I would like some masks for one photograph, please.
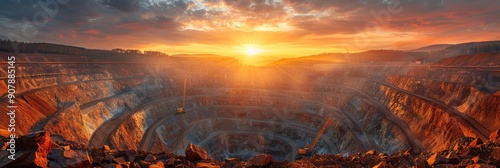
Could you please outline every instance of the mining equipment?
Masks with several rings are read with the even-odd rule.
[[[186,79],[184,79],[183,86],[183,94],[182,107],[177,108],[177,112],[176,113],[177,115],[182,114],[186,113],[185,112],[186,96]]]
[[[326,128],[331,122],[331,117],[328,117],[328,118],[325,122],[321,129],[319,131],[311,145],[307,144],[304,148],[300,148],[298,151],[298,157],[300,158],[304,157],[308,157],[312,156],[313,151],[315,146],[325,130],[326,130]]]

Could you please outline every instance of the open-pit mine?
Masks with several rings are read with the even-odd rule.
[[[57,46],[68,50],[43,50],[44,44],[33,44],[40,49],[31,52],[17,53],[6,51],[1,52],[0,112],[7,113],[11,94],[15,96],[15,161],[9,158],[10,133],[8,129],[11,120],[2,113],[0,133],[5,144],[1,153],[0,167],[152,167],[173,167],[181,165],[192,167],[245,167],[257,166],[280,167],[306,167],[336,165],[342,167],[399,167],[449,165],[499,166],[500,144],[497,137],[500,124],[500,56],[497,48],[492,52],[465,52],[470,50],[452,50],[453,46],[438,52],[372,51],[349,55],[333,54],[281,60],[262,66],[246,65],[231,57],[176,57],[157,55],[117,53],[111,56],[105,55],[116,51],[79,52],[87,49],[65,46]],[[7,56],[15,56],[15,93],[9,94],[9,77]],[[312,156],[298,154],[305,147],[313,147],[308,149]],[[325,123],[329,117],[331,122]]]

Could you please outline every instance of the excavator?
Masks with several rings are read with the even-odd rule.
[[[186,79],[184,79],[183,88],[184,86],[183,91],[183,96],[182,107],[177,108],[176,116],[177,115],[184,114],[185,112],[186,96]]]
[[[325,130],[326,130],[326,128],[332,121],[331,122],[331,117],[328,117],[328,118],[322,127],[319,131],[311,145],[307,144],[304,148],[300,148],[298,151],[298,157],[300,158],[304,157],[308,157],[312,156],[313,151],[315,146]]]

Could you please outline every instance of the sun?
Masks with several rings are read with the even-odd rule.
[[[245,48],[245,52],[247,55],[248,56],[254,56],[259,54],[260,52],[261,54],[261,50],[255,46],[246,46]]]

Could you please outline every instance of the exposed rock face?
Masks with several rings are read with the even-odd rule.
[[[208,159],[208,155],[206,151],[206,150],[203,149],[193,144],[189,144],[185,151],[185,153],[187,160],[192,161],[202,160],[206,160]]]
[[[448,159],[443,156],[438,154],[439,153],[436,153],[432,155],[427,161],[429,165],[432,165],[443,164],[448,162]]]
[[[451,151],[446,157],[446,160],[447,158],[449,162],[455,164],[460,163],[460,159],[456,153],[455,151]]]
[[[65,150],[61,147],[56,147],[50,152],[48,157],[49,163],[49,167],[79,168],[80,167],[90,167],[91,165],[91,160],[86,150]]]
[[[204,167],[208,168],[223,167],[241,167],[245,162],[241,162],[239,158],[233,158],[227,159],[223,162],[218,162],[202,158],[201,154],[205,153],[203,149],[191,144],[187,151],[193,154],[186,154],[186,157],[163,152],[159,153],[151,153],[132,151],[105,150],[104,148],[93,149],[90,156],[87,150],[82,145],[72,144],[54,144],[52,140],[47,132],[39,132],[18,138],[27,147],[33,148],[37,146],[37,150],[27,150],[22,147],[20,153],[26,153],[25,157],[18,157],[19,161],[10,163],[5,167],[92,167],[96,166],[103,167],[150,167],[154,168],[169,167]],[[496,165],[500,165],[500,140],[491,141],[487,140],[480,145],[470,146],[470,142],[475,141],[471,138],[464,138],[455,141],[459,147],[455,149],[448,148],[447,150],[430,153],[424,152],[416,154],[409,150],[397,152],[389,156],[383,153],[378,154],[374,151],[369,151],[363,154],[359,153],[351,156],[333,155],[315,155],[310,158],[304,158],[294,162],[282,161],[273,161],[272,156],[268,154],[260,154],[255,156],[246,162],[246,166],[251,167],[354,167],[362,166],[371,167],[427,167],[431,166],[436,167],[491,167]],[[48,154],[39,153],[50,150]],[[35,154],[38,154],[36,159],[33,159]]]
[[[490,141],[499,140],[500,138],[500,129],[495,130],[497,131],[492,132],[492,134],[490,136]]]
[[[48,163],[47,156],[54,147],[52,140],[49,133],[45,131],[39,132],[31,133],[25,136],[20,137],[16,140],[17,152],[20,156],[16,156],[16,160],[6,165],[6,167],[48,167]]]
[[[247,164],[248,167],[255,166],[267,166],[272,160],[272,156],[268,154],[261,154],[257,155],[248,161]]]
[[[344,65],[297,65],[297,67],[261,68],[252,67],[250,72],[233,60],[217,58],[203,60],[184,58],[162,58],[152,63],[101,63],[99,58],[80,56],[33,54],[20,54],[19,60],[75,61],[75,64],[50,63],[38,65],[19,63],[20,75],[41,74],[22,77],[17,86],[18,124],[16,133],[21,135],[40,130],[50,131],[56,142],[85,144],[88,148],[108,146],[106,150],[100,152],[93,163],[123,166],[123,159],[142,166],[153,166],[162,159],[155,154],[156,159],[145,159],[148,155],[142,151],[159,153],[166,151],[180,155],[185,154],[189,161],[205,160],[209,158],[220,161],[234,156],[246,160],[259,153],[266,153],[276,160],[295,160],[296,147],[302,147],[311,142],[327,116],[332,116],[334,121],[320,138],[315,149],[316,154],[338,154],[347,156],[359,153],[367,155],[348,158],[357,164],[373,166],[382,162],[376,157],[388,158],[399,151],[414,148],[412,152],[403,153],[405,160],[397,163],[386,161],[388,165],[399,166],[427,164],[428,156],[416,158],[411,156],[427,151],[436,152],[452,147],[459,159],[447,152],[439,153],[451,164],[468,162],[461,157],[477,156],[488,146],[478,140],[499,139],[500,115],[500,97],[494,91],[499,88],[500,75],[497,70],[446,68],[448,64],[461,62],[454,60],[443,61],[439,65],[406,67],[407,64],[391,63],[386,66]],[[186,105],[188,112],[182,115],[173,115],[176,107],[181,107],[183,80],[189,75]],[[471,60],[475,66],[491,62],[480,59],[499,59],[495,57],[479,55],[472,59],[461,57],[457,60]],[[71,160],[84,155],[71,148],[62,153],[63,160]],[[453,141],[462,137],[475,137],[480,139],[457,145]],[[185,164],[183,159],[169,158],[168,165]],[[0,111],[6,111],[7,102],[4,95],[0,100]],[[189,155],[185,149],[189,149],[191,144],[198,144],[202,149],[193,149]],[[335,155],[335,159],[323,158],[325,163],[343,160]],[[0,118],[0,124],[8,125],[9,119]],[[0,82],[0,90],[6,92],[6,84]],[[484,156],[480,156],[482,162],[493,163]],[[0,129],[1,136],[9,135],[7,131]],[[116,151],[135,151],[121,155]],[[5,71],[0,69],[0,74],[5,76]],[[379,155],[375,153],[386,153],[392,155]],[[78,163],[86,159],[76,159]]]
[[[480,138],[479,138],[477,138],[473,140],[469,145],[471,147],[476,147],[484,143],[483,142]]]

